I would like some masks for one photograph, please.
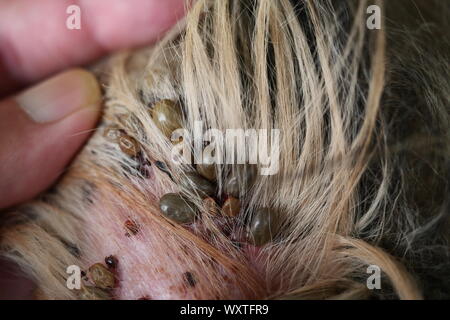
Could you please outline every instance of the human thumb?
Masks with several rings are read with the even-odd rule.
[[[33,87],[15,96],[0,101],[0,208],[5,208],[32,198],[51,185],[58,177],[91,133],[99,117],[101,102],[101,95],[98,83],[95,78],[90,72],[80,69],[74,69],[60,74]]]

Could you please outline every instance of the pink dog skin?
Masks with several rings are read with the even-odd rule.
[[[95,263],[104,263],[106,257],[113,255],[118,261],[117,267],[114,271],[117,279],[113,295],[114,299],[235,299],[254,298],[240,288],[234,280],[235,276],[224,271],[219,265],[205,270],[197,262],[200,257],[192,256],[191,250],[183,253],[181,238],[176,231],[164,230],[158,225],[158,221],[149,217],[149,213],[142,214],[123,207],[119,199],[113,197],[96,199],[90,208],[90,212],[84,215],[85,228],[80,248],[85,271]],[[248,268],[257,275],[263,270],[257,270],[263,263],[261,250],[244,242],[241,249]],[[220,290],[213,290],[210,280],[211,272],[213,277],[217,277],[221,286]],[[186,232],[193,232],[199,226],[181,226],[175,225],[174,228],[184,228]],[[124,225],[127,221],[135,228],[135,235]],[[152,174],[146,183],[151,184],[154,178]],[[155,207],[154,215],[160,215]]]

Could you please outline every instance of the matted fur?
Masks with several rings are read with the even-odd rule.
[[[384,11],[382,30],[367,30],[366,9],[371,1],[198,0],[186,18],[156,47],[118,55],[101,68],[100,77],[105,87],[105,111],[99,128],[55,188],[37,200],[11,211],[3,222],[0,231],[3,255],[18,262],[36,282],[42,297],[54,299],[76,299],[77,293],[66,288],[66,267],[73,264],[85,267],[102,260],[108,250],[121,250],[128,256],[121,264],[132,265],[133,276],[122,272],[119,279],[128,289],[115,289],[117,298],[138,298],[146,294],[142,281],[160,286],[158,298],[258,298],[339,299],[392,298],[410,299],[450,297],[449,214],[450,99],[448,1],[375,1]],[[208,241],[184,227],[172,224],[159,213],[157,202],[160,196],[169,191],[179,191],[197,200],[177,183],[189,168],[171,164],[171,144],[157,129],[150,117],[147,106],[161,99],[182,100],[186,115],[184,127],[190,130],[195,120],[203,120],[209,128],[277,128],[282,130],[279,172],[273,176],[260,176],[243,201],[246,209],[242,219],[248,219],[258,207],[269,206],[280,212],[282,227],[275,241],[260,250],[241,251],[214,225],[212,217],[203,212],[202,225],[211,235]],[[149,181],[142,178],[134,163],[102,136],[107,126],[119,126],[139,142],[149,160],[167,162],[174,181],[153,166]],[[123,221],[131,216],[138,220],[145,232],[130,240],[122,240]],[[382,290],[367,290],[367,265],[378,265],[383,272]],[[199,283],[194,293],[186,293],[187,288],[179,285],[179,277],[187,268],[197,273]],[[229,167],[218,166],[218,184],[220,189]],[[144,250],[165,253],[154,260]],[[162,284],[158,278],[163,272],[168,275]]]

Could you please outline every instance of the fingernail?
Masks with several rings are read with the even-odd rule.
[[[30,117],[34,121],[38,123],[48,123],[58,121],[83,108],[88,107],[92,108],[99,107],[101,98],[101,94],[98,82],[93,74],[83,69],[73,69],[55,76],[25,91],[17,96],[16,100],[19,105]]]

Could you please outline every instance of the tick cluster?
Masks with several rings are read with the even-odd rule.
[[[186,172],[179,184],[194,197],[201,197],[204,211],[218,218],[224,218],[235,219],[241,211],[241,199],[252,186],[257,176],[257,168],[253,165],[236,165],[226,178],[223,189],[223,194],[218,194],[216,168],[215,164],[202,164],[196,166],[195,171]],[[180,224],[193,224],[200,216],[200,210],[188,199],[180,193],[168,193],[160,198],[159,206],[162,214],[170,220]],[[183,113],[181,105],[174,101],[165,99],[152,104],[149,108],[150,115],[155,125],[163,135],[170,139],[173,131],[182,127]],[[274,211],[268,208],[258,208],[247,225],[245,240],[257,246],[261,246],[272,240],[276,230],[274,228],[277,224],[277,216]],[[151,165],[149,161],[145,159],[139,143],[122,129],[115,127],[108,127],[103,135],[110,141],[117,143],[123,153],[136,160],[139,165],[139,172],[144,176],[148,177],[147,168]],[[154,161],[155,166],[173,179],[170,171],[162,161]],[[125,224],[127,235],[136,234],[138,229],[130,227],[131,223],[128,219]]]

